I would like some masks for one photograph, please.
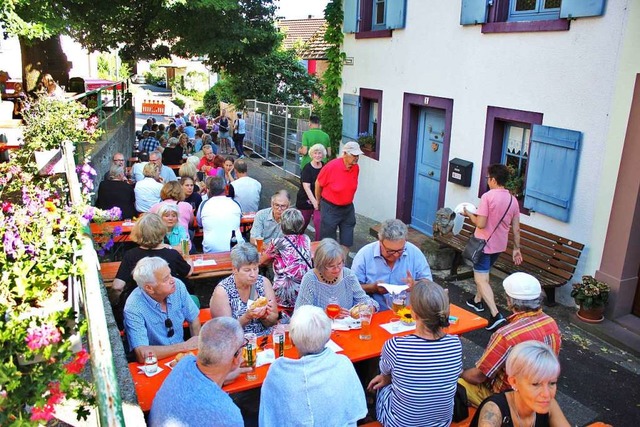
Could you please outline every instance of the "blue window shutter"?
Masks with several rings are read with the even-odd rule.
[[[577,173],[579,158],[579,150],[582,137],[582,132],[539,125],[533,125],[525,194],[524,207],[531,210],[557,219],[565,222],[569,221],[571,202]]]
[[[353,33],[357,32],[358,12],[359,0],[344,0],[343,5],[343,31],[346,33]]]
[[[604,15],[606,0],[562,0],[560,11],[560,18],[574,18],[596,16]]]
[[[357,140],[358,136],[359,104],[359,96],[345,93],[343,96],[343,118],[342,135],[347,138],[354,140]]]
[[[488,4],[487,0],[462,0],[461,10],[460,25],[474,25],[478,24],[485,23],[487,19]]]
[[[406,0],[386,0],[386,25],[388,29],[405,28],[406,8]]]

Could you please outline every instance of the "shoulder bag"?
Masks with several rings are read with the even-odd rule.
[[[293,247],[300,256],[303,259],[310,269],[313,269],[313,261],[312,259],[310,263],[306,258],[296,246],[285,236],[283,236],[286,241]]]
[[[472,263],[476,264],[479,260],[482,254],[487,242],[493,235],[504,218],[509,210],[513,200],[513,196],[510,195],[510,201],[508,206],[502,217],[490,235],[486,240],[478,238],[474,234],[470,236],[469,240],[462,254],[463,258],[470,260]]]

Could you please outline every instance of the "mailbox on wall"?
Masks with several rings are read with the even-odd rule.
[[[457,158],[450,160],[449,165],[448,181],[454,183],[467,187],[471,187],[471,178],[473,163],[469,161],[464,160]]]

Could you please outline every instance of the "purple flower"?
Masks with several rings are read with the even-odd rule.
[[[115,226],[113,230],[113,236],[116,237],[121,235],[122,233],[122,227],[120,226]]]

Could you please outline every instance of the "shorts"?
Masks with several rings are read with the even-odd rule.
[[[227,139],[231,139],[230,135],[228,131],[226,132],[219,131],[218,134],[218,139],[226,138]]]
[[[477,263],[473,264],[473,271],[479,273],[489,273],[492,267],[497,260],[501,253],[487,254],[483,253]]]

